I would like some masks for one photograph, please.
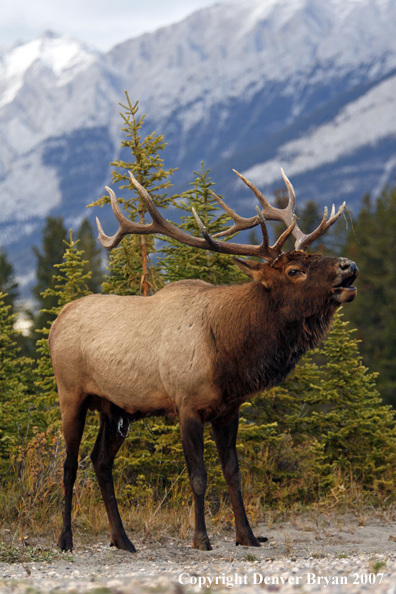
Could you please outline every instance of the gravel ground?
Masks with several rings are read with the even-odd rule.
[[[148,592],[178,594],[209,591],[220,593],[234,591],[240,594],[253,594],[266,592],[299,593],[312,592],[345,593],[366,592],[396,594],[396,523],[374,514],[369,518],[344,517],[335,519],[325,514],[276,523],[270,531],[265,525],[256,526],[255,534],[268,536],[269,540],[259,548],[235,547],[232,531],[212,538],[213,551],[207,552],[195,551],[187,542],[167,536],[159,540],[139,538],[133,540],[139,551],[134,555],[117,550],[105,543],[76,537],[76,546],[73,554],[60,555],[51,562],[0,563],[0,594],[38,592],[116,594],[141,594]],[[32,546],[49,546],[48,542],[32,539]]]

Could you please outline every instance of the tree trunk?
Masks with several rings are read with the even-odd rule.
[[[149,295],[148,277],[147,270],[148,272],[147,259],[146,239],[144,235],[141,235],[142,260],[142,270],[141,287],[143,290],[144,297]],[[139,217],[139,222],[144,225],[144,211],[141,211]]]

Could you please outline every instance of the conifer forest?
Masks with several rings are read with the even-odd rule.
[[[281,385],[259,394],[242,405],[237,446],[248,515],[252,520],[266,510],[326,501],[332,505],[346,504],[361,496],[374,506],[394,502],[396,473],[396,257],[396,186],[384,188],[380,196],[362,196],[361,210],[352,218],[348,211],[328,233],[314,244],[311,252],[350,258],[359,265],[358,295],[354,302],[338,310],[326,340],[314,351],[307,353]],[[37,266],[34,296],[38,309],[23,314],[31,321],[29,335],[20,334],[15,323],[18,316],[18,284],[4,248],[0,250],[0,505],[4,525],[23,526],[56,524],[56,532],[60,523],[63,496],[62,481],[64,450],[56,384],[51,364],[47,339],[52,323],[65,304],[92,293],[150,296],[170,282],[185,279],[201,279],[214,284],[229,284],[249,282],[227,255],[200,250],[164,237],[128,235],[109,253],[107,263],[103,265],[103,251],[87,218],[75,230],[66,229],[62,218],[49,217],[35,248]],[[191,235],[202,236],[192,213],[193,207],[211,236],[230,226],[230,218],[219,207],[209,190],[216,187],[206,163],[191,175],[191,184],[182,195],[172,195],[172,169],[165,170],[162,156],[167,147],[164,137],[145,129],[144,116],[128,96],[122,108],[123,156],[128,151],[130,160],[111,163],[119,204],[125,215],[137,223],[151,220],[127,173],[131,172],[148,192],[165,217],[170,206],[180,214],[180,227]],[[117,457],[114,470],[117,498],[122,509],[136,510],[170,508],[182,515],[190,511],[193,502],[176,418],[154,416],[133,422],[128,436]],[[92,509],[103,505],[89,456],[95,441],[100,419],[96,413],[88,413],[80,454],[80,468],[75,487],[80,531],[95,531]],[[207,500],[214,523],[219,514],[231,515],[215,444],[210,428],[205,427],[205,462],[208,474]],[[314,201],[297,210],[302,227],[307,234],[321,222],[321,211]],[[97,209],[111,202],[106,194],[87,207]],[[281,206],[286,199],[283,188],[275,194],[275,204]],[[258,239],[252,230],[248,239],[253,245]],[[280,231],[279,223],[273,224],[274,235]]]

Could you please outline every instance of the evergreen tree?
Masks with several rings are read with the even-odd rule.
[[[181,243],[171,238],[166,238],[168,245],[161,250],[164,256],[159,259],[159,264],[164,270],[163,274],[167,281],[174,281],[184,279],[199,279],[216,284],[225,284],[239,282],[247,279],[233,263],[229,255],[195,248]],[[182,222],[179,226],[193,236],[202,236],[192,213],[193,207],[211,236],[224,230],[229,223],[230,218],[226,213],[218,214],[220,208],[217,201],[209,192],[210,188],[215,185],[209,177],[209,170],[205,170],[203,162],[201,162],[201,172],[194,172],[196,178],[190,185],[194,186],[193,190],[187,192],[183,195],[184,199],[176,207],[189,214],[180,217]]]
[[[146,254],[145,261],[147,266],[145,270],[147,274],[143,274],[142,260],[143,262],[142,251],[141,236],[134,235],[130,235],[123,238],[119,245],[110,252],[107,268],[109,275],[105,275],[102,286],[102,292],[106,294],[129,295],[139,295],[157,291],[162,285],[162,281],[156,268],[152,264],[150,257],[154,252],[154,238],[150,235],[146,236],[144,245],[146,249]]]
[[[15,278],[14,268],[8,257],[4,248],[0,248],[0,293],[4,293],[4,304],[11,307],[10,313],[15,313],[21,308],[17,307],[16,302],[19,297],[19,288],[18,283]],[[20,350],[20,356],[34,357],[34,345],[30,334],[26,336],[19,332],[15,334],[15,338],[17,345]],[[32,320],[33,316],[31,312],[23,309],[23,315],[28,319]]]
[[[121,104],[126,113],[121,113],[124,123],[122,130],[125,134],[125,138],[121,143],[122,147],[131,151],[133,162],[127,162],[118,159],[110,164],[117,169],[112,170],[113,183],[121,183],[120,189],[130,189],[129,198],[117,198],[131,220],[145,223],[146,207],[129,178],[128,171],[131,171],[137,180],[149,193],[157,207],[166,208],[173,203],[174,197],[170,198],[164,191],[172,184],[167,178],[174,173],[174,169],[165,170],[159,154],[165,147],[164,137],[153,132],[142,140],[140,133],[144,123],[144,115],[137,119],[138,103],[132,104],[126,92],[127,105]],[[103,291],[107,293],[124,294],[122,295],[141,293],[146,296],[158,289],[161,284],[160,276],[150,261],[150,255],[155,253],[154,240],[152,236],[140,235],[142,236],[128,236],[111,252],[108,267],[110,275],[106,277],[103,286]],[[105,196],[88,206],[102,206],[110,201],[109,197]]]
[[[4,305],[11,305],[11,311],[15,312],[15,303],[19,296],[18,284],[15,279],[15,275],[12,263],[9,260],[5,250],[2,246],[0,249],[0,292],[4,294]]]
[[[377,382],[379,390],[387,403],[396,406],[396,263],[395,255],[396,239],[396,185],[392,188],[386,187],[377,199],[373,200],[368,196],[364,197],[361,210],[350,228],[346,244],[340,249],[340,254],[356,261],[360,271],[357,284],[359,290],[357,299],[347,308],[346,316],[358,330],[358,337],[361,341],[361,350],[365,365],[369,365],[372,370],[379,373]]]
[[[63,257],[63,262],[53,265],[60,272],[57,274],[53,273],[53,282],[51,287],[47,288],[43,295],[44,299],[51,297],[52,306],[50,310],[44,310],[44,314],[48,312],[50,321],[41,329],[36,331],[44,336],[37,341],[37,350],[40,356],[36,371],[39,378],[36,382],[39,392],[38,400],[44,408],[51,410],[57,402],[57,396],[56,383],[52,368],[47,339],[52,323],[64,305],[86,295],[90,294],[87,284],[91,276],[90,272],[86,273],[84,269],[87,261],[83,259],[84,253],[76,248],[78,241],[73,240],[71,229],[69,241],[63,240],[66,247]]]
[[[10,313],[11,305],[6,304],[6,297],[5,293],[0,293],[0,481],[10,469],[19,447],[26,443],[32,433],[33,425],[31,418],[34,404],[32,366],[32,360],[19,356],[19,349],[16,342],[17,334],[13,328],[16,314]]]
[[[54,277],[54,265],[61,262],[64,251],[64,241],[66,238],[66,230],[64,226],[62,217],[53,217],[48,216],[43,230],[42,241],[42,250],[34,245],[33,250],[37,258],[37,282],[33,289],[33,294],[41,310],[35,322],[35,328],[42,328],[55,319],[55,315],[51,313],[57,304],[57,297],[50,292],[54,287],[56,281]]]
[[[396,463],[396,442],[395,415],[390,406],[384,406],[379,393],[376,388],[376,373],[370,373],[364,365],[358,351],[358,341],[351,336],[354,330],[348,329],[348,322],[344,322],[341,315],[336,315],[332,330],[320,353],[326,357],[326,363],[323,368],[324,374],[320,387],[322,393],[321,404],[325,403],[329,409],[325,414],[315,413],[309,419],[310,423],[315,426],[316,437],[323,447],[323,463],[328,464],[332,471],[339,471],[346,477],[353,475],[353,479],[370,487],[379,485],[393,488]],[[311,418],[318,414],[318,419]]]
[[[144,115],[138,118],[138,102],[132,105],[126,93],[127,105],[121,105],[126,112],[121,114],[124,123],[122,130],[126,135],[120,146],[125,150],[130,151],[132,162],[118,160],[110,164],[115,168],[112,173],[113,182],[122,184],[119,189],[129,189],[127,198],[118,197],[118,201],[128,217],[132,220],[141,223],[145,222],[146,207],[130,180],[128,171],[132,172],[137,181],[149,192],[156,206],[160,208],[166,208],[174,202],[165,192],[170,185],[169,176],[173,174],[174,169],[165,170],[159,153],[166,147],[163,136],[152,133],[141,140],[141,130],[144,124]],[[156,466],[155,473],[158,484],[158,476],[163,471],[163,482],[166,487],[171,479],[168,472],[169,468],[174,468],[174,459],[163,455],[174,447],[181,450],[180,439],[176,439],[177,445],[173,445],[172,435],[179,430],[171,421],[157,418],[154,422],[147,420],[136,422],[116,462],[116,469],[127,477],[129,485],[124,488],[123,497],[130,499],[150,493],[156,488],[149,478],[149,468]],[[163,286],[163,281],[156,267],[152,265],[150,258],[155,253],[154,236],[145,236],[131,235],[124,238],[119,245],[111,251],[107,268],[110,273],[105,277],[102,287],[104,293],[123,295],[148,295]],[[107,196],[103,197],[89,206],[103,205],[111,201]],[[132,447],[137,440],[139,448]]]
[[[272,497],[288,484],[288,496],[294,499],[297,493],[300,498],[311,497],[320,490],[324,493],[341,481],[346,487],[356,483],[368,490],[390,489],[395,480],[396,442],[395,415],[390,406],[384,406],[375,385],[376,373],[370,373],[363,364],[358,349],[358,343],[341,314],[336,314],[331,332],[321,348],[307,354],[280,386],[257,396],[243,407],[240,439],[242,443],[246,443],[246,436],[254,442],[256,450],[260,441],[260,431],[276,428],[277,439],[270,435],[265,439],[269,448],[267,452],[267,467],[261,468],[256,452],[251,447],[247,456],[250,466],[255,458],[259,479],[263,480],[263,488],[272,491]],[[312,362],[314,356],[320,364]]]
[[[87,285],[89,290],[93,293],[99,293],[101,290],[101,285],[103,281],[102,256],[102,251],[94,235],[92,226],[88,219],[84,218],[77,232],[77,238],[79,242],[79,247],[80,251],[84,252],[84,257],[86,258],[86,262],[84,266],[84,274],[86,275],[91,271],[91,277],[87,279]]]

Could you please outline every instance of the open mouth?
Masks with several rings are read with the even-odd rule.
[[[355,297],[357,292],[357,288],[352,284],[356,279],[358,271],[351,273],[347,276],[337,285],[333,286],[333,293],[337,301],[342,302],[352,301]]]
[[[358,273],[352,273],[344,279],[343,280],[342,282],[337,285],[333,287],[335,293],[340,292],[344,290],[356,291],[356,287],[351,284],[356,280],[357,274]]]

